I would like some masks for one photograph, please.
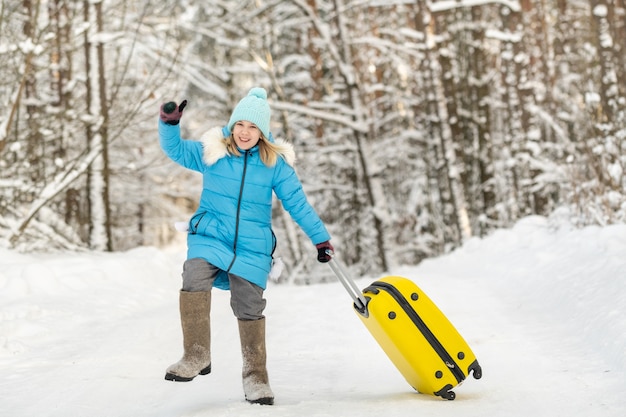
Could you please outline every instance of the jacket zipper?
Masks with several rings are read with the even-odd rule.
[[[409,303],[399,290],[392,285],[381,281],[375,281],[366,291],[372,288],[377,290],[379,288],[387,292],[396,300],[438,355],[454,376],[459,384],[465,379],[465,375],[452,357],[414,309],[413,309]]]
[[[233,251],[234,255],[232,260],[226,271],[229,273],[231,269],[234,264],[237,257],[237,246],[238,236],[241,205],[246,173],[247,169],[248,158],[250,151],[246,149],[244,156],[244,164],[237,205],[236,220],[235,229],[235,233],[233,245]]]

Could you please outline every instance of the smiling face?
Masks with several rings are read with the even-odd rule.
[[[239,121],[234,124],[232,131],[233,136],[236,144],[239,149],[244,150],[248,150],[256,146],[261,136],[261,132],[258,127],[254,124],[247,121]]]

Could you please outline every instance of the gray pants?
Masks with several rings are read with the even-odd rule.
[[[238,319],[245,320],[256,320],[264,318],[263,312],[266,305],[266,301],[263,297],[263,289],[260,287],[234,274],[228,274],[231,294],[230,304],[234,314]],[[201,258],[193,258],[185,261],[182,274],[183,280],[183,285],[182,290],[188,292],[211,291],[215,279],[221,270]]]

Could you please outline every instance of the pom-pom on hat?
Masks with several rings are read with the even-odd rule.
[[[270,137],[270,119],[271,111],[267,99],[267,93],[264,88],[256,87],[250,90],[247,96],[240,100],[233,111],[227,126],[232,131],[234,124],[239,121],[247,121],[256,125],[267,139]]]

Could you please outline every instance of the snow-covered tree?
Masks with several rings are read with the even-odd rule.
[[[273,110],[272,133],[293,142],[299,159],[296,166],[308,196],[328,226],[341,256],[360,271],[381,271],[403,263],[413,264],[461,245],[469,236],[481,236],[530,214],[548,214],[560,205],[573,206],[577,224],[622,222],[626,220],[626,33],[624,0],[532,1],[528,0],[432,1],[269,0],[226,2],[218,0],[153,1],[103,0],[97,1],[27,0],[0,5],[0,102],[0,242],[26,250],[46,248],[121,250],[140,245],[164,245],[176,238],[171,223],[186,218],[197,206],[199,178],[169,162],[159,149],[156,130],[157,109],[164,101],[188,99],[182,126],[185,138],[199,138],[208,128],[225,123],[233,107],[252,85],[266,87]],[[320,278],[310,243],[278,205],[274,225],[279,251],[287,266],[287,280],[302,282]]]

